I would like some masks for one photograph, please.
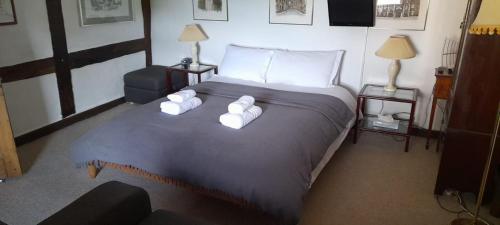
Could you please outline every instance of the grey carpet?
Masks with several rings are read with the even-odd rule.
[[[447,225],[456,215],[448,213],[439,207],[432,194],[436,178],[440,155],[424,149],[424,139],[418,138],[413,139],[410,153],[404,153],[403,149],[404,143],[398,142],[391,137],[374,134],[363,133],[357,146],[352,144],[349,137],[322,173],[308,195],[301,225],[366,225]],[[12,225],[26,225],[35,224],[54,213],[80,196],[98,185],[111,180],[116,180],[145,188],[151,196],[153,209],[166,209],[206,220],[218,224],[234,225],[239,224],[266,224],[264,216],[249,210],[242,209],[228,203],[192,193],[182,189],[153,182],[139,177],[127,175],[111,169],[106,169],[101,172],[96,180],[89,179],[86,170],[74,168],[69,158],[68,149],[71,142],[89,130],[120,113],[136,106],[125,104],[90,119],[81,122],[36,141],[23,146],[18,149],[25,174],[22,178],[11,179],[0,185],[0,220]],[[443,197],[442,201],[445,206],[456,209],[457,205],[450,197]],[[500,224],[500,220],[489,218],[493,223]]]

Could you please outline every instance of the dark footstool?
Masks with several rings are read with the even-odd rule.
[[[143,104],[150,102],[167,95],[168,89],[166,79],[166,67],[154,65],[146,68],[130,72],[124,75],[124,82],[125,100],[128,102]],[[173,91],[177,91],[186,86],[182,73],[177,73],[173,72],[172,75],[172,85]]]
[[[85,194],[63,209],[39,224],[40,225],[137,225],[208,225],[206,223],[170,212],[162,210],[158,210],[152,213],[149,196],[146,191],[141,188],[115,181],[112,181],[99,186]]]

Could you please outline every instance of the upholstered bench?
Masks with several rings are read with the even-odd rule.
[[[194,219],[179,215],[175,213],[163,210],[158,210],[152,213],[149,195],[144,189],[115,181],[112,181],[101,185],[90,191],[79,198],[52,216],[38,224],[41,225],[111,225],[115,224],[120,225],[202,225],[207,223]]]
[[[128,102],[143,104],[150,102],[162,97],[166,96],[169,89],[167,86],[166,76],[166,66],[160,66],[154,65],[142,69],[130,72],[124,75],[124,82],[125,100]],[[173,72],[172,75],[172,91],[178,90],[184,87],[185,83],[182,74]]]

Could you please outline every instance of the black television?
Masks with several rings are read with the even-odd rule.
[[[330,22],[330,26],[352,26],[369,27],[373,27],[375,23],[375,10],[376,0],[328,0],[329,18]]]

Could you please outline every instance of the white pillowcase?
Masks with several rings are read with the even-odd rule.
[[[340,66],[344,52],[340,50],[334,51],[286,51],[280,50],[274,52],[273,58],[266,75],[266,82],[299,86],[324,88],[333,86],[333,81],[338,76]]]
[[[258,82],[265,83],[266,79],[266,74],[273,55],[274,51],[269,49],[264,49],[244,47],[237,46],[233,45],[229,45],[226,49],[226,53],[219,69],[219,76],[234,78],[238,79]]]

